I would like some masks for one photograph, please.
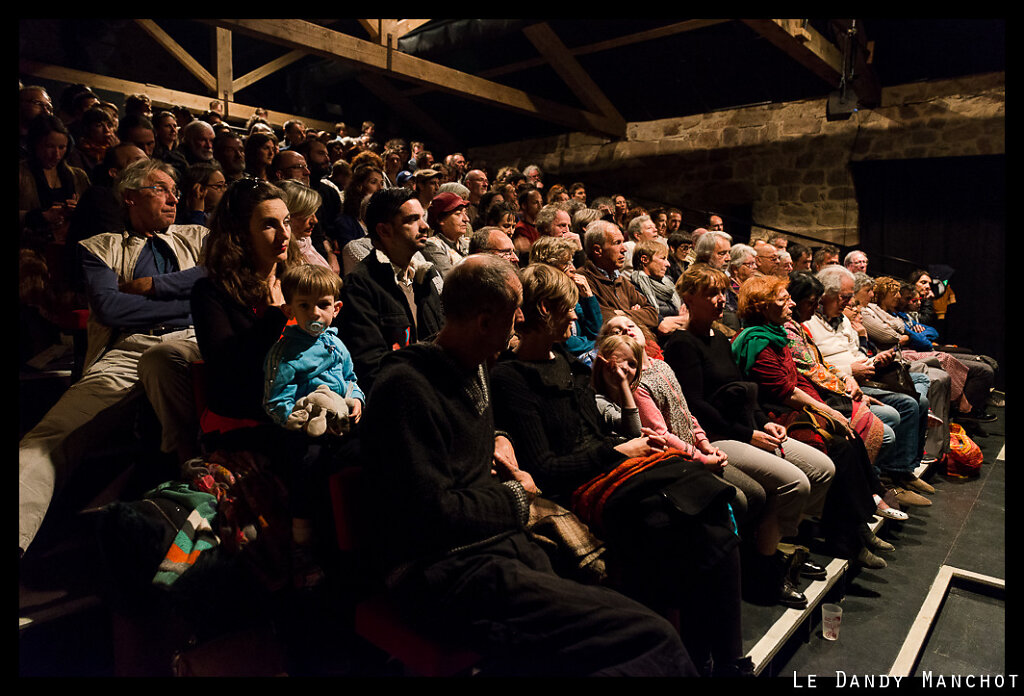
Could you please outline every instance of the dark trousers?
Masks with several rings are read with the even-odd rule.
[[[407,619],[430,634],[472,647],[485,655],[484,672],[490,675],[547,676],[697,676],[697,672],[671,623],[642,605],[608,588],[578,583],[555,575],[545,552],[520,532],[479,549],[457,554],[409,572],[392,592]]]

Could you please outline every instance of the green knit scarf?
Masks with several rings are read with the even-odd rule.
[[[744,375],[748,375],[759,354],[768,346],[773,346],[781,348],[788,345],[788,338],[783,326],[772,324],[750,326],[736,336],[731,345],[733,358],[742,370]]]

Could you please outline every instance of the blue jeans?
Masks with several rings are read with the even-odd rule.
[[[865,394],[881,401],[883,406],[875,404],[871,405],[871,411],[893,430],[895,437],[893,444],[882,450],[876,463],[877,468],[882,472],[902,474],[913,472],[920,462],[927,425],[928,399],[920,395],[916,398],[901,393],[871,388],[862,388]]]

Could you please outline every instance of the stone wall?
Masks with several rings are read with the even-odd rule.
[[[993,73],[957,79],[909,84],[884,89],[880,107],[856,112],[847,120],[827,121],[825,99],[753,106],[684,117],[628,124],[626,139],[617,141],[579,133],[477,149],[469,153],[473,160],[487,162],[491,166],[538,164],[549,176],[566,182],[580,180],[587,183],[590,197],[620,192],[646,205],[668,204],[699,210],[747,209],[755,223],[852,246],[858,242],[858,208],[848,162],[869,159],[908,159],[996,154],[1005,153],[1005,73]]]

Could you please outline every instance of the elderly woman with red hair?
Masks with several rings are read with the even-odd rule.
[[[817,448],[829,455],[836,467],[836,473],[828,492],[821,524],[832,553],[872,568],[885,568],[886,562],[872,552],[883,548],[868,526],[885,490],[878,478],[863,442],[845,416],[823,400],[813,382],[797,369],[784,326],[792,317],[795,304],[788,291],[789,278],[766,275],[751,277],[739,289],[738,314],[745,328],[734,339],[731,347],[733,356],[745,378],[758,384],[758,397],[763,409],[772,420],[786,426],[788,436]]]

